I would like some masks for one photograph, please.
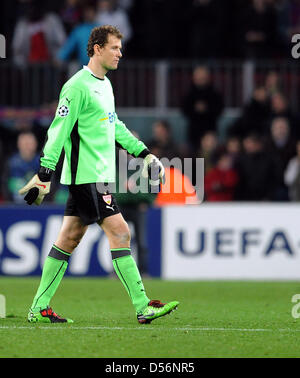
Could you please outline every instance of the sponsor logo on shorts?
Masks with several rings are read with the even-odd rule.
[[[112,210],[113,211],[114,211],[116,210],[112,207],[115,205],[110,206],[106,205],[106,208],[108,208]]]

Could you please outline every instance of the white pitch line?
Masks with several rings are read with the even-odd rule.
[[[33,325],[31,326],[0,326],[0,329],[17,330],[23,329],[30,330],[34,330],[38,328],[40,330],[66,330],[64,329],[73,330],[116,330],[123,331],[132,330],[145,331],[143,330],[160,331],[164,330],[167,331],[191,331],[208,332],[212,331],[217,332],[299,332],[300,329],[264,329],[230,328],[225,328],[195,327],[191,328],[187,327],[174,327],[170,328],[158,327],[120,327],[98,326],[78,326],[66,325],[58,327],[54,326]]]

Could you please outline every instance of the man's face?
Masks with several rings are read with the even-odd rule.
[[[271,134],[273,139],[276,140],[280,140],[285,139],[288,137],[289,133],[289,126],[285,119],[283,119],[279,118],[274,120],[271,126]]]
[[[208,70],[204,67],[199,67],[195,69],[193,73],[193,80],[195,85],[198,86],[205,86],[209,83],[210,79],[210,75]]]
[[[31,134],[20,134],[18,138],[17,144],[20,154],[21,152],[22,157],[23,155],[30,156],[35,154],[37,147],[37,142],[35,137]]]
[[[252,154],[256,153],[260,151],[262,147],[261,142],[257,140],[252,138],[253,137],[246,137],[243,142],[244,150],[245,148],[246,153],[251,154]]]
[[[108,37],[108,41],[103,48],[100,47],[98,51],[99,51],[99,61],[103,68],[105,68],[107,71],[112,70],[116,70],[118,67],[119,60],[122,56],[121,50],[122,46],[121,40],[113,35],[109,35]]]

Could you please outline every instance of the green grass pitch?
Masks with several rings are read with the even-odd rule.
[[[147,325],[138,325],[135,314],[128,296],[118,279],[110,278],[73,278],[65,277],[52,302],[52,306],[57,313],[74,319],[74,324],[28,324],[27,313],[39,281],[39,277],[30,278],[0,277],[0,293],[5,295],[7,315],[6,319],[0,319],[0,358],[9,357],[16,358],[25,357],[65,357],[78,358],[83,357],[110,358],[184,358],[217,357],[300,357],[300,319],[292,317],[292,307],[296,304],[291,302],[293,295],[300,293],[300,282],[199,281],[195,282],[167,281],[152,279],[144,279],[145,288],[151,299],[159,299],[163,301],[180,300],[178,310]]]

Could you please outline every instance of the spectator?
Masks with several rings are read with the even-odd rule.
[[[98,0],[96,19],[97,25],[108,25],[106,24],[112,25],[116,27],[120,30],[123,35],[123,49],[132,37],[132,30],[130,22],[127,13],[120,7],[118,5],[116,0]]]
[[[274,53],[274,42],[277,36],[276,13],[273,7],[267,4],[266,0],[252,0],[250,6],[245,8],[239,18],[240,26],[237,32],[241,37],[240,45],[243,49],[243,57],[252,59],[271,58]]]
[[[300,142],[298,139],[296,146],[296,156],[293,157],[288,163],[286,169],[284,173],[284,182],[285,184],[288,188],[289,195],[289,199],[292,201],[300,201]]]
[[[264,146],[260,136],[256,134],[250,134],[243,139],[243,151],[237,165],[237,171],[239,179],[239,183],[237,188],[236,197],[237,200],[246,201],[270,201],[274,199],[274,193],[277,186],[278,180],[277,168],[273,158],[268,155],[264,150]]]
[[[152,126],[152,132],[153,136],[151,140],[146,144],[151,151],[154,147],[159,150],[159,158],[165,157],[170,160],[173,158],[178,156],[179,154],[172,135],[171,125],[167,121],[163,120],[157,120]]]
[[[236,171],[233,167],[233,162],[231,157],[227,151],[221,151],[216,154],[215,159],[216,162],[214,167],[207,172],[204,179],[205,185],[205,199],[208,201],[232,201],[234,198],[235,191],[238,181],[238,176]]]
[[[232,167],[235,168],[236,168],[238,162],[241,154],[241,142],[239,137],[232,135],[232,136],[228,136],[228,137],[225,142],[225,149],[229,156],[231,157],[232,161]]]
[[[74,27],[76,27],[78,23],[79,24],[81,16],[81,12],[79,4],[79,0],[65,0],[62,8],[60,11],[60,17],[63,23],[67,35],[69,35]]]
[[[17,139],[19,134],[25,132],[32,132],[37,139],[38,145],[38,150],[42,146],[47,130],[42,126],[35,122],[36,112],[31,109],[19,109],[4,109],[3,114],[3,123],[0,127],[0,140],[5,141],[3,148],[4,155],[8,156],[15,152],[17,148]]]
[[[230,128],[228,132],[231,134],[236,135],[240,137],[244,137],[250,133],[256,133],[262,136],[266,133],[266,131],[270,117],[270,108],[266,90],[264,86],[258,86],[254,91],[252,97],[248,103],[247,103],[242,111],[242,115],[234,123]]]
[[[187,40],[189,44],[188,49],[188,56],[191,58],[213,58],[222,56],[222,45],[220,35],[223,36],[226,31],[224,27],[224,14],[226,10],[226,6],[224,7],[222,2],[215,0],[194,0],[187,13],[186,18],[186,22],[189,33]]]
[[[96,11],[94,5],[86,5],[83,11],[83,22],[74,28],[65,43],[62,47],[58,53],[57,57],[58,61],[66,62],[72,58],[75,55],[76,60],[82,65],[86,65],[89,60],[87,53],[87,45],[90,34],[92,29],[97,26],[96,20],[95,19],[96,15]]]
[[[206,133],[205,133],[201,139],[199,149],[198,149],[196,157],[203,158],[204,158],[204,162],[205,172],[209,171],[214,165],[213,158],[215,153],[218,146],[218,140],[215,132],[210,131]]]
[[[31,109],[20,109],[15,119],[14,128],[17,134],[17,135],[22,132],[32,132],[35,136],[37,140],[38,144],[37,150],[40,150],[44,144],[49,124],[45,127],[40,124],[37,119],[35,110]]]
[[[296,151],[295,148],[295,143],[291,135],[290,131],[290,127],[289,123],[287,119],[283,117],[278,117],[273,119],[271,126],[270,134],[270,138],[266,145],[266,151],[271,154],[278,156],[282,162],[284,168],[285,168],[289,160],[294,156]]]
[[[271,100],[271,112],[270,119],[271,123],[274,118],[281,117],[286,118],[289,122],[291,135],[296,138],[300,137],[299,122],[299,118],[297,114],[295,114],[289,106],[286,98],[281,92],[277,92],[272,95]]]
[[[267,94],[267,98],[269,99],[273,96],[272,95],[282,91],[282,87],[281,78],[279,74],[274,70],[272,70],[267,73],[264,86]]]
[[[207,67],[203,66],[198,66],[193,70],[192,85],[189,91],[183,100],[182,111],[188,122],[188,138],[191,145],[195,152],[198,146],[201,137],[208,131],[217,131],[217,121],[223,110],[223,100],[221,96],[213,87],[211,83],[210,73]]]
[[[28,63],[39,63],[48,62],[55,59],[57,52],[64,42],[66,37],[62,22],[56,14],[46,11],[45,6],[41,1],[33,0],[26,15],[18,20],[14,32],[12,44],[14,61],[17,65],[23,66]]]
[[[33,133],[29,132],[23,132],[18,136],[17,143],[18,152],[8,159],[7,164],[6,172],[7,178],[7,199],[14,201],[16,203],[24,203],[23,196],[18,195],[18,190],[25,185],[28,180],[39,170],[39,154],[37,154],[37,142],[36,138]]]
[[[278,117],[273,119],[271,126],[270,135],[266,143],[265,152],[270,156],[276,161],[276,165],[278,174],[279,181],[275,190],[274,196],[274,200],[284,201],[288,200],[288,190],[284,182],[284,173],[286,169],[287,165],[291,158],[295,155],[296,149],[294,140],[291,137],[290,131],[290,127],[287,119],[280,117]]]

